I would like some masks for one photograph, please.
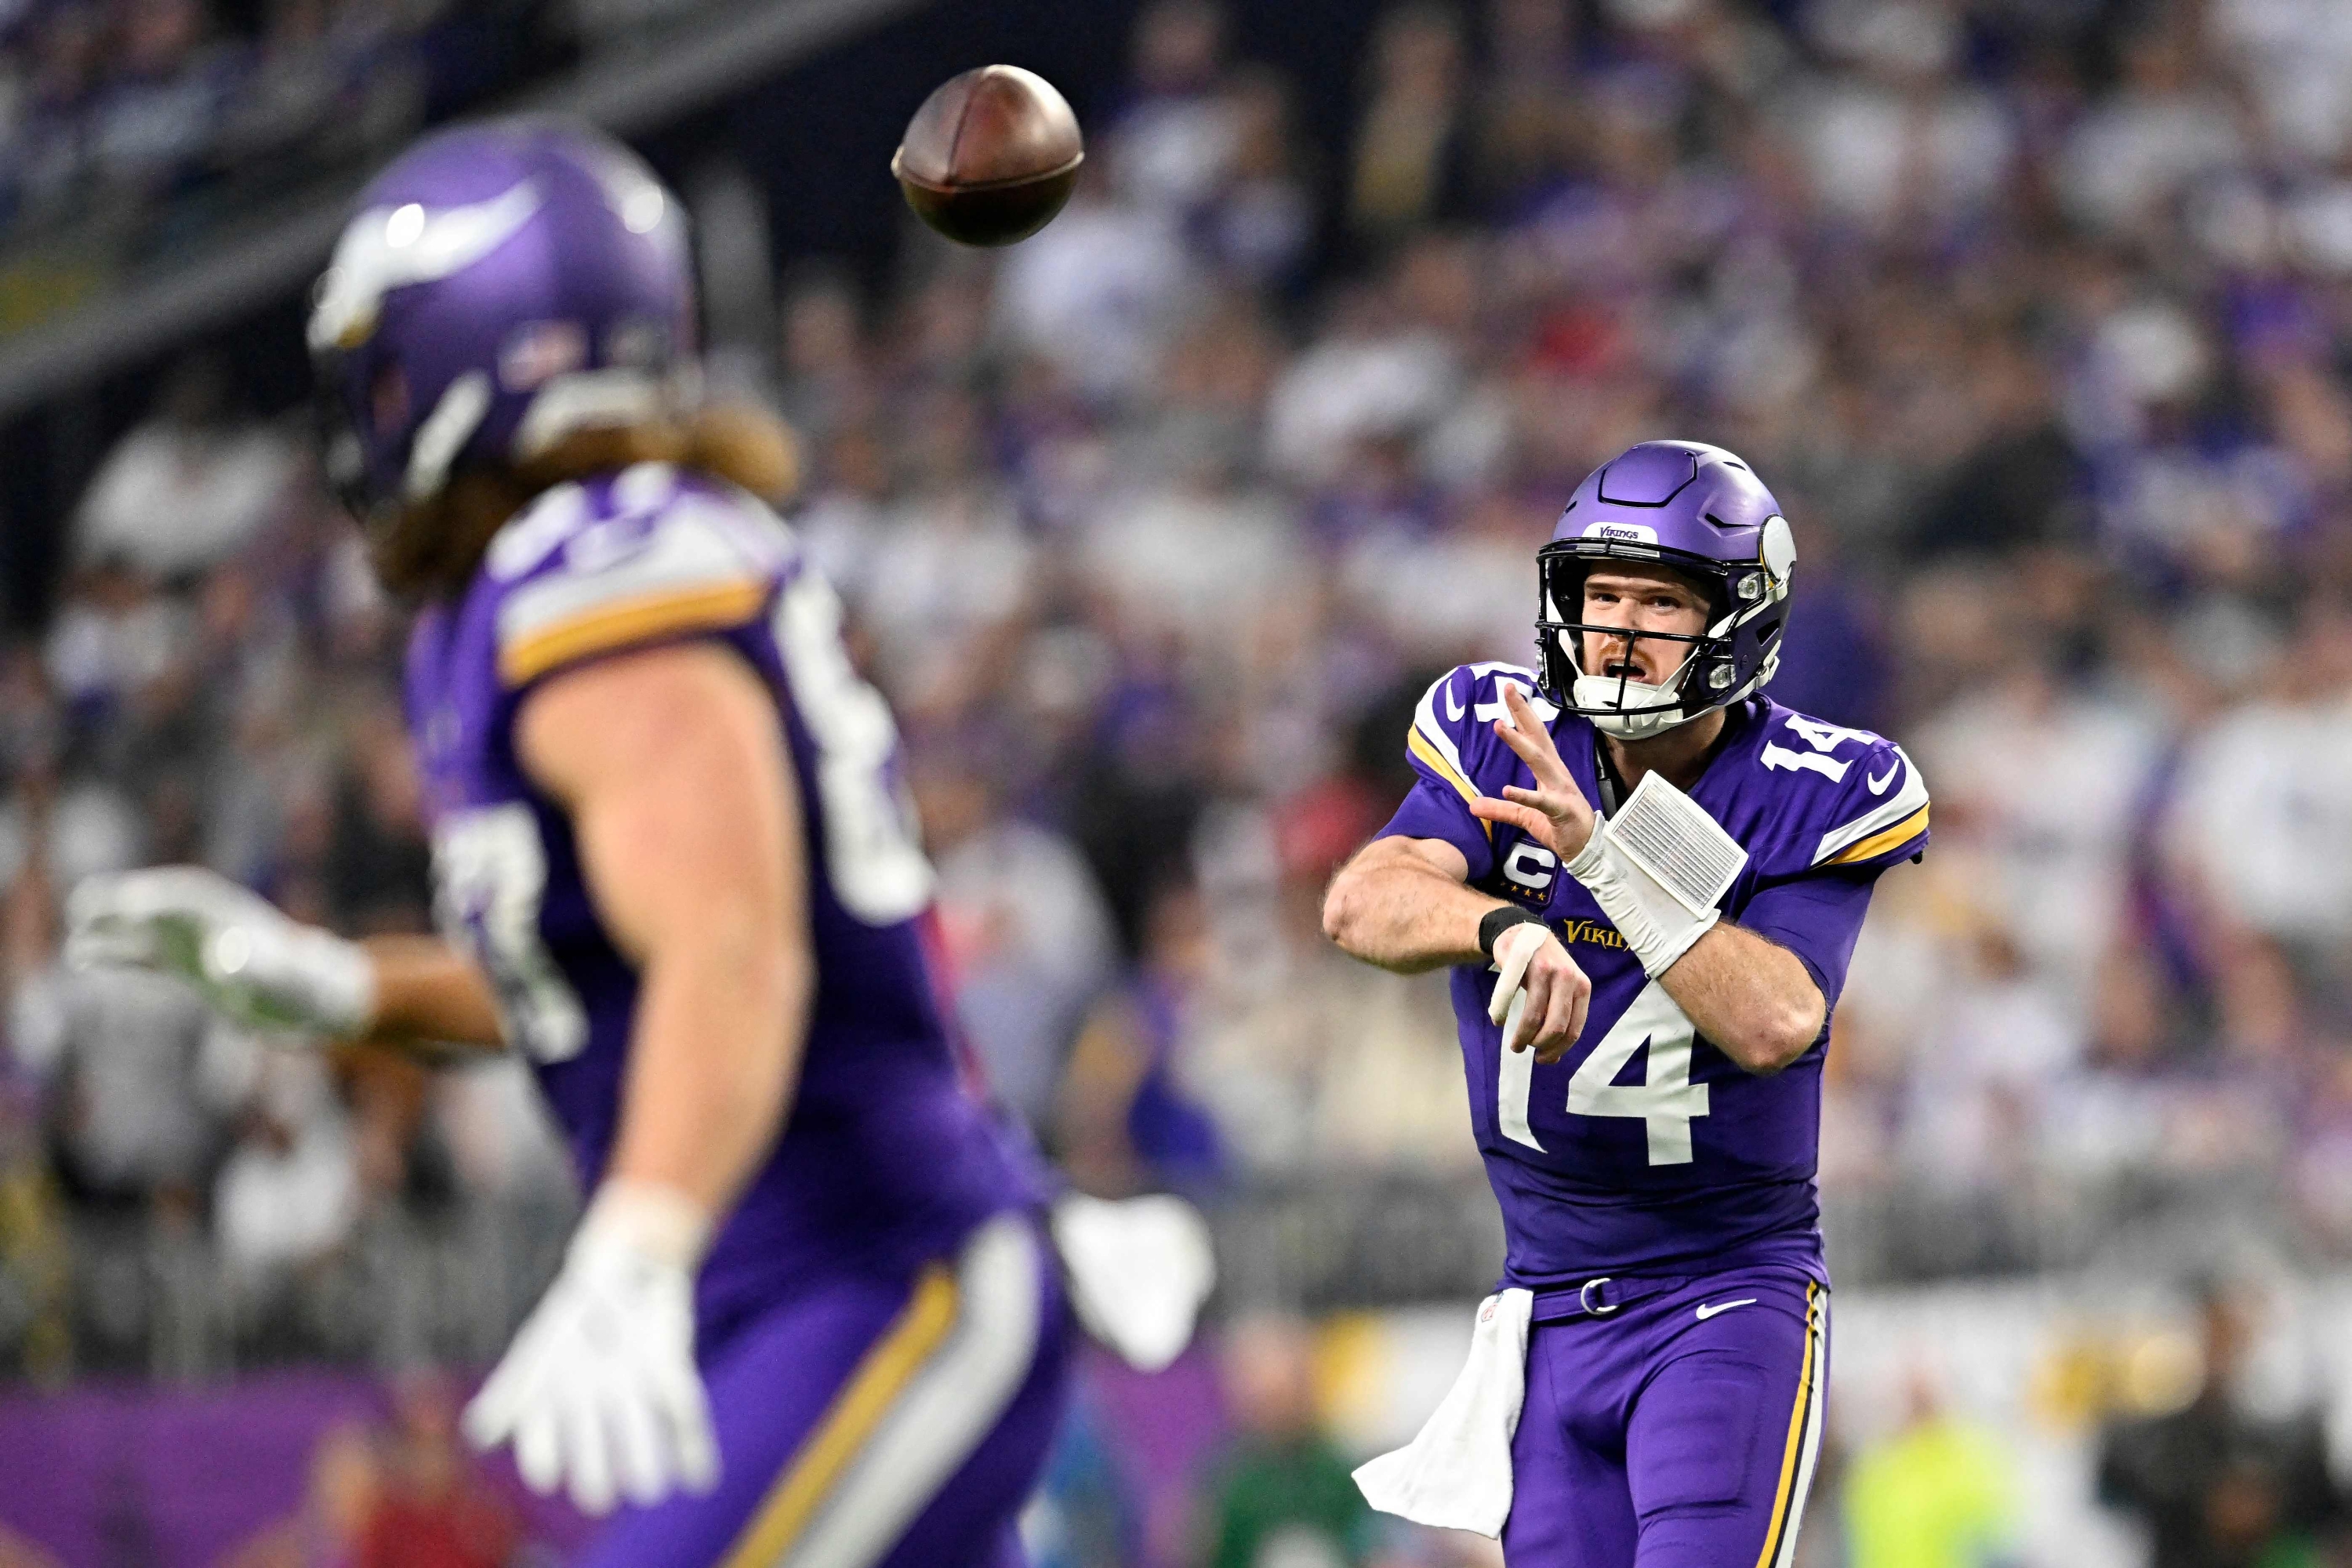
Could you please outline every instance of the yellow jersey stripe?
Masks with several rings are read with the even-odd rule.
[[[688,631],[718,629],[740,624],[757,615],[768,596],[765,584],[742,578],[689,590],[649,595],[603,605],[522,637],[501,649],[499,666],[503,681],[518,687],[564,664],[626,646]]]
[[[1838,865],[1856,863],[1892,850],[1925,831],[1928,826],[1929,807],[1923,805],[1915,813],[1885,830],[1855,843],[1831,858],[1824,864]]]
[[[922,1274],[899,1318],[868,1352],[813,1434],[793,1458],[724,1562],[724,1568],[771,1568],[784,1560],[837,1482],[911,1381],[948,1335],[958,1316],[959,1292],[955,1278],[945,1266],[935,1266]]]
[[[1465,802],[1480,798],[1479,793],[1437,750],[1416,726],[1408,731],[1408,750],[1424,762],[1463,796]],[[1492,824],[1478,818],[1488,838],[1492,838]]]
[[[1806,1418],[1811,1405],[1818,1340],[1818,1282],[1809,1282],[1806,1342],[1799,1383],[1785,1444],[1783,1464],[1777,1488],[1774,1508],[1756,1568],[1769,1568],[1775,1558],[1801,1468],[1800,1460],[1804,1445]]]

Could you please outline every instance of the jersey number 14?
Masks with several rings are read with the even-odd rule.
[[[1570,1079],[1565,1109],[1571,1114],[1640,1119],[1644,1124],[1650,1165],[1688,1164],[1694,1157],[1690,1121],[1708,1113],[1709,1087],[1688,1079],[1696,1027],[1658,982],[1653,979],[1595,1046]],[[1497,1122],[1506,1137],[1538,1151],[1544,1150],[1528,1121],[1534,1060],[1533,1052],[1501,1050],[1497,1079]],[[1636,1086],[1615,1082],[1636,1052],[1648,1047],[1644,1080]],[[1505,1023],[1502,1037],[1508,1039],[1525,1001],[1521,993]]]

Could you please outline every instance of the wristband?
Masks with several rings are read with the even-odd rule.
[[[691,1271],[698,1267],[712,1236],[713,1217],[696,1202],[667,1185],[613,1177],[597,1190],[575,1234],[574,1247],[618,1243],[645,1257]]]
[[[1496,942],[1507,931],[1518,924],[1546,924],[1540,917],[1515,904],[1505,903],[1487,912],[1481,920],[1478,930],[1478,946],[1489,963],[1494,962]]]

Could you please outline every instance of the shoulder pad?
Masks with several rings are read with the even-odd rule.
[[[758,616],[793,557],[791,536],[781,521],[747,498],[684,479],[667,464],[641,464],[613,479],[558,486],[501,529],[487,554],[485,571],[501,595],[496,616],[499,671],[506,686],[520,687],[568,664],[638,645],[738,626]]]
[[[1788,710],[1775,710],[1758,755],[1764,769],[1818,778],[1822,785],[1791,804],[1790,869],[1890,864],[1918,853],[1928,838],[1929,795],[1924,778],[1902,748],[1873,732],[1830,724]]]

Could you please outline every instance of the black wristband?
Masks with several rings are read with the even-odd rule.
[[[1505,931],[1518,924],[1545,924],[1540,917],[1515,904],[1505,903],[1491,910],[1481,919],[1478,933],[1479,947],[1488,961],[1493,962],[1496,943]]]

